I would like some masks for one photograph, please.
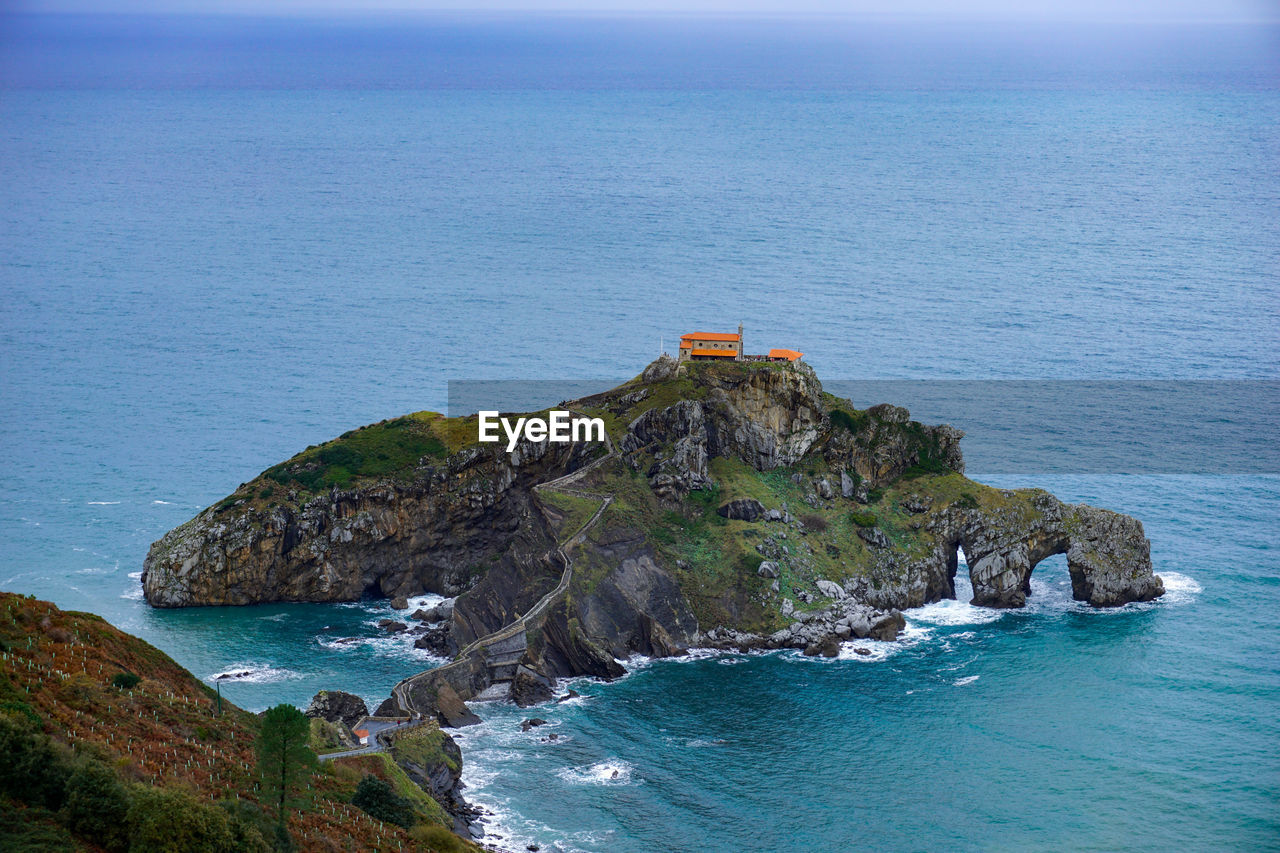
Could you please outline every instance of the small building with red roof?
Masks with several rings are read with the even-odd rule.
[[[678,360],[682,362],[687,361],[765,361],[791,363],[797,362],[803,357],[803,353],[790,349],[777,348],[769,350],[768,355],[748,355],[744,353],[743,336],[743,328],[740,323],[737,333],[699,332],[685,334],[681,336]]]

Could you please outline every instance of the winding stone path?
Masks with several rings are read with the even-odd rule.
[[[523,615],[495,631],[477,639],[459,651],[450,663],[414,675],[400,681],[392,688],[392,694],[398,704],[415,719],[422,718],[423,712],[413,700],[414,689],[450,684],[463,702],[477,695],[469,687],[469,681],[457,682],[450,677],[470,672],[475,665],[475,658],[483,652],[483,662],[490,684],[510,681],[527,647],[527,631],[555,603],[562,599],[573,578],[573,562],[566,548],[584,541],[587,532],[596,524],[612,501],[613,495],[601,495],[568,488],[605,463],[618,457],[615,447],[606,432],[607,453],[571,473],[533,487],[534,491],[552,490],[577,497],[602,501],[594,513],[576,531],[557,546],[555,553],[563,563],[564,569],[556,586],[542,597]]]

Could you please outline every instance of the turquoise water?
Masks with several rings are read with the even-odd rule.
[[[992,65],[976,78],[958,53],[908,81],[811,63],[801,40],[772,58],[796,74],[765,90],[727,84],[756,72],[735,53],[646,87],[591,85],[536,70],[554,62],[533,50],[529,87],[488,86],[468,64],[463,85],[386,86],[354,76],[335,89],[297,83],[343,65],[275,45],[254,73],[286,75],[274,88],[235,78],[198,89],[141,60],[95,65],[76,41],[26,65],[0,93],[0,263],[0,586],[94,612],[158,645],[202,677],[248,669],[255,675],[223,687],[231,699],[253,710],[341,687],[378,702],[396,680],[433,661],[373,626],[391,611],[378,602],[153,612],[142,603],[136,576],[149,543],[270,464],[353,426],[410,410],[445,408],[447,379],[631,375],[684,330],[746,324],[748,339],[798,348],[826,378],[1278,378],[1280,207],[1274,55],[1241,49],[1160,65],[1134,86],[1096,69],[1081,79],[1057,74],[1072,58]],[[906,640],[827,662],[779,654],[641,662],[618,684],[574,684],[588,699],[538,710],[560,738],[517,731],[526,710],[482,705],[485,725],[462,735],[472,796],[497,813],[496,834],[579,850],[1260,849],[1280,847],[1280,533],[1280,479],[1274,476],[991,476],[997,486],[1036,485],[1143,518],[1170,595],[1155,603],[1096,613],[1071,603],[1061,557],[1038,567],[1027,611],[995,614],[949,603],[910,613]],[[620,52],[614,71],[642,57],[686,55],[651,33],[649,52]]]

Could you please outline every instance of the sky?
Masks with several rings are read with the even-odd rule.
[[[830,16],[884,19],[1141,22],[1272,22],[1280,20],[1280,0],[0,0],[0,8],[18,12],[215,13],[274,15],[359,14],[377,10],[397,12],[467,11],[564,12],[596,14],[630,13],[809,16]]]

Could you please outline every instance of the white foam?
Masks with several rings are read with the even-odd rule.
[[[1181,604],[1193,601],[1195,596],[1204,591],[1201,584],[1191,577],[1175,572],[1161,571],[1157,573],[1164,583],[1165,595],[1155,601],[1167,604]]]
[[[930,639],[933,633],[933,629],[908,623],[906,627],[899,635],[898,639],[893,641],[881,641],[868,639],[852,640],[841,643],[835,659],[843,661],[876,662],[885,660],[907,649]],[[811,658],[816,661],[823,658]]]
[[[247,683],[271,683],[302,678],[301,674],[285,668],[279,668],[253,663],[240,663],[231,666],[220,672],[208,676],[205,680],[210,683],[219,680],[226,682]]]
[[[686,650],[686,654],[679,659],[684,660],[703,660],[719,658],[725,655],[737,653],[720,649],[695,647]]]
[[[140,570],[136,572],[132,572],[128,574],[128,578],[135,580],[141,580],[143,574]]]
[[[628,762],[612,759],[589,765],[563,769],[557,772],[558,777],[572,784],[617,785],[632,784],[633,768]]]
[[[957,686],[965,686],[974,682],[981,677],[977,675],[960,678],[953,682]]]
[[[968,603],[973,597],[972,585],[969,576],[967,559],[962,548],[957,548],[958,568],[954,581],[955,599],[944,599],[921,607],[908,609],[904,613],[908,619],[939,626],[974,625],[989,623],[1001,618],[1007,611],[974,606]]]
[[[171,502],[162,500],[153,500],[152,503],[154,505],[171,505]]]
[[[946,599],[916,608],[907,609],[904,614],[909,620],[939,626],[978,625],[995,621],[1001,618],[1007,611],[991,608],[979,607],[969,604],[966,596],[965,600]]]
[[[90,505],[102,506],[113,505],[119,505],[122,501],[88,501],[87,504]]]

